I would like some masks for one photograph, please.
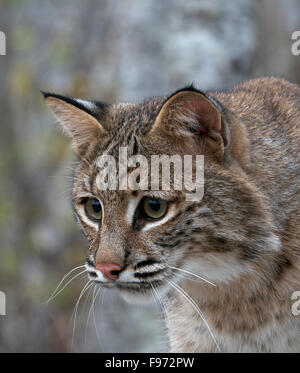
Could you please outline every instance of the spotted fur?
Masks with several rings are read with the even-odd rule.
[[[300,352],[300,319],[292,314],[292,293],[300,290],[300,197],[299,185],[300,177],[300,90],[297,86],[278,78],[262,78],[243,83],[226,91],[202,93],[191,86],[178,91],[169,97],[156,97],[137,104],[128,103],[109,105],[45,94],[46,102],[73,139],[73,147],[80,160],[74,180],[73,205],[76,218],[90,242],[87,267],[101,286],[117,286],[126,299],[151,298],[151,292],[163,299],[167,312],[167,323],[171,352]],[[120,146],[128,146],[128,155],[141,154],[150,159],[151,154],[203,154],[205,158],[205,185],[203,200],[196,202],[186,202],[185,191],[100,191],[97,185],[98,170],[97,161],[101,154],[112,154],[117,160]],[[138,218],[136,212],[141,199],[145,194],[169,200],[169,209],[165,218],[155,224]],[[85,213],[83,202],[87,197],[97,197],[103,205],[104,214],[101,226],[90,222]],[[122,269],[118,280],[108,281],[94,266],[99,262],[117,263]],[[187,272],[202,276],[203,281]],[[194,299],[192,303],[187,300],[188,296]]]

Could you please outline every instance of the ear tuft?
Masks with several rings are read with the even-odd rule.
[[[86,149],[91,143],[101,139],[101,138],[105,132],[104,128],[100,123],[98,119],[100,117],[99,113],[100,107],[95,102],[62,96],[57,94],[42,92],[45,102],[52,112],[62,125],[66,132],[72,139],[72,146],[75,152],[80,156],[84,154]]]

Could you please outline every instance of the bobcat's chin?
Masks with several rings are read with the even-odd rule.
[[[132,289],[126,288],[119,288],[119,291],[120,295],[127,303],[141,305],[146,305],[150,304],[154,302],[154,299],[152,295],[150,290],[143,292],[145,291],[132,291]]]
[[[154,281],[152,282],[146,283],[136,286],[131,286],[125,283],[117,283],[116,285],[122,298],[127,302],[133,304],[142,304],[147,305],[158,301],[158,293],[160,298],[165,295],[167,286],[165,286],[163,281]]]

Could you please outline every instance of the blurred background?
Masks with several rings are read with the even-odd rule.
[[[69,142],[61,133],[43,102],[40,90],[110,102],[125,101],[137,101],[151,95],[164,95],[192,82],[202,90],[227,87],[249,78],[267,75],[281,76],[300,84],[300,57],[291,53],[291,32],[300,29],[300,0],[294,0],[163,0],[42,0],[0,0],[0,30],[6,33],[6,55],[0,57],[0,290],[6,293],[7,316],[0,316],[0,352],[164,352],[168,348],[161,311],[157,304],[152,307],[127,305],[115,292],[105,292],[95,303],[95,314],[91,313],[87,324],[92,294],[80,302],[76,319],[75,333],[72,346],[73,324],[71,317],[79,295],[86,281],[79,275],[49,305],[43,304],[49,297],[65,273],[84,262],[87,245],[73,220],[70,199],[71,178],[74,159]]]

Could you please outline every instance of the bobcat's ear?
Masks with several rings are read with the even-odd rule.
[[[82,156],[84,153],[87,146],[104,135],[105,130],[99,120],[101,117],[101,113],[105,108],[106,104],[67,97],[55,94],[42,92],[46,103],[54,115],[62,125],[66,132],[72,139],[72,145],[73,149],[77,155]]]
[[[196,148],[205,154],[221,159],[224,154],[225,148],[229,145],[230,137],[230,133],[228,125],[222,117],[222,113],[223,109],[220,104],[213,99],[201,92],[195,89],[192,86],[176,92],[167,99],[163,105],[149,134],[160,134],[164,133],[175,138],[178,143],[186,144],[193,143]]]

